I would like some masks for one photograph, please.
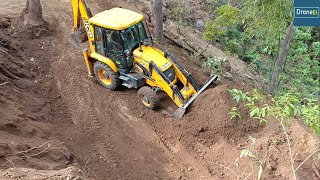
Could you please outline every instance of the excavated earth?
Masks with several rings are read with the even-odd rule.
[[[44,15],[49,24],[34,28],[21,28],[22,21],[19,16],[24,4],[24,0],[15,0],[10,3],[0,0],[6,8],[0,8],[0,179],[202,179],[257,179],[259,161],[263,164],[263,179],[292,179],[288,150],[283,132],[276,120],[270,119],[266,126],[250,119],[244,111],[242,120],[230,120],[228,113],[236,105],[226,90],[231,88],[250,89],[240,82],[231,82],[224,80],[218,86],[212,86],[197,98],[185,116],[180,121],[170,116],[176,108],[169,98],[160,93],[161,105],[156,111],[147,110],[139,105],[136,96],[137,90],[122,89],[115,92],[108,91],[95,83],[87,75],[81,51],[86,45],[76,46],[69,37],[72,20],[70,2],[65,0],[51,1],[42,1]],[[294,120],[288,131],[290,137],[296,167],[319,146],[319,140],[301,124]],[[167,41],[162,47],[173,53],[189,71],[193,73],[197,81],[204,82],[207,78],[201,67],[193,61],[190,55],[182,49]],[[319,166],[315,157],[311,157],[297,172],[298,179],[316,179]],[[90,3],[94,13],[119,5],[126,7],[130,5],[125,1],[113,2],[99,0]],[[249,149],[256,154],[257,159],[239,158],[240,151],[245,148]],[[254,147],[249,137],[257,138]]]

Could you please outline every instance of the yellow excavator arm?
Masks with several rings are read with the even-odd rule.
[[[89,20],[92,16],[91,10],[89,9],[85,0],[72,0],[73,18],[72,38],[76,41],[75,42],[79,44],[85,42],[89,39],[89,43],[91,50],[93,47],[92,48],[93,35],[93,27],[89,24]]]

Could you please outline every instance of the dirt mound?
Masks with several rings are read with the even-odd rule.
[[[228,140],[233,143],[236,141],[242,140],[246,135],[260,130],[262,126],[257,122],[248,120],[246,113],[242,121],[230,120],[229,112],[232,107],[236,106],[235,102],[227,91],[232,86],[224,85],[218,85],[217,87],[207,90],[197,98],[190,109],[190,113],[186,114],[186,116],[183,121],[186,121],[181,125],[185,130],[185,134],[190,134],[197,138],[198,141],[202,142],[207,145],[212,145],[220,136]]]
[[[236,105],[226,90],[234,86],[224,84],[208,89],[199,96],[182,119],[176,119],[170,116],[173,111],[173,106],[169,105],[168,100],[164,99],[161,103],[164,103],[163,107],[157,112],[152,111],[141,108],[132,112],[135,116],[143,118],[146,122],[152,125],[154,130],[168,150],[181,160],[183,164],[181,174],[182,178],[187,178],[195,179],[199,178],[199,172],[204,179],[219,179],[227,177],[218,173],[223,171],[223,168],[212,162],[217,162],[222,160],[229,161],[233,161],[238,157],[241,150],[239,145],[248,141],[248,137],[262,130],[264,127],[257,122],[248,119],[245,114],[242,121],[231,120],[228,114],[231,108]]]
[[[54,135],[54,130],[53,119],[59,119],[68,121],[66,112],[53,112],[53,108],[62,106],[61,98],[56,94],[55,87],[48,81],[48,70],[51,66],[42,66],[49,63],[45,61],[41,61],[43,57],[50,55],[46,47],[51,37],[39,40],[32,40],[27,36],[21,35],[12,28],[11,24],[15,19],[7,17],[2,17],[0,21],[0,119],[0,168],[23,167],[29,167],[39,169],[57,169],[64,168],[73,163],[73,157],[66,146],[58,139]],[[42,51],[37,51],[38,47]]]
[[[79,180],[83,180],[87,179],[83,175],[81,170],[75,167],[72,166],[67,168],[56,171],[54,170],[40,170],[24,168],[12,168],[4,170],[0,170],[0,179],[17,180],[23,179],[26,180],[59,180],[63,179],[74,180],[72,179]]]
[[[288,149],[284,133],[278,121],[274,119],[270,119],[267,126],[261,124],[257,121],[253,120],[244,112],[242,112],[242,120],[231,120],[228,114],[231,108],[237,105],[226,90],[234,88],[246,89],[247,88],[234,84],[223,84],[207,90],[197,98],[190,108],[188,113],[180,120],[171,117],[166,111],[162,110],[157,113],[147,110],[142,110],[142,117],[153,126],[155,131],[170,152],[182,160],[184,165],[181,172],[181,177],[186,179],[191,178],[199,178],[199,171],[203,179],[232,179],[237,176],[243,178],[253,176],[257,173],[255,169],[259,168],[259,163],[256,163],[248,158],[239,159],[240,151],[246,148],[253,152],[258,160],[263,163],[263,179],[291,179],[292,175],[288,153]],[[316,150],[319,146],[318,139],[308,132],[297,122],[293,120],[294,125],[287,129],[292,139],[290,141],[293,147],[294,159],[299,162],[309,154]],[[313,160],[305,164],[297,173],[307,179],[312,179],[313,175],[312,166],[317,167],[311,164]],[[300,143],[304,140],[308,139],[308,143]],[[256,139],[255,145],[252,144],[252,139]],[[250,163],[254,170],[249,170]],[[300,163],[295,163],[296,167]]]
[[[12,81],[16,87],[17,86],[21,85],[18,80],[29,79],[34,78],[36,73],[36,68],[34,64],[30,63],[30,61],[25,62],[22,57],[19,53],[18,48],[19,50],[19,44],[10,40],[10,36],[8,37],[7,35],[0,32],[0,57],[3,61],[0,61],[0,82],[4,83],[5,82]],[[30,81],[29,83],[30,85],[34,82]],[[9,88],[3,87],[3,89],[7,89]],[[27,83],[26,81],[23,82]]]
[[[234,101],[227,91],[232,86],[224,84],[208,89],[200,95],[190,107],[189,110],[181,120],[177,120],[171,117],[169,113],[160,111],[160,116],[152,113],[155,118],[150,118],[151,123],[156,126],[155,131],[157,131],[161,134],[165,133],[176,134],[180,142],[184,143],[189,148],[194,148],[196,144],[200,142],[204,145],[209,147],[222,138],[233,144],[248,140],[246,135],[257,132],[263,128],[258,122],[249,120],[248,115],[243,112],[244,117],[242,121],[231,120],[229,115],[230,109],[236,105]],[[166,119],[173,121],[169,123]],[[148,114],[145,118],[149,119]]]

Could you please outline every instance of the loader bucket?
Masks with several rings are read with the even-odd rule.
[[[206,82],[200,89],[197,93],[192,96],[185,104],[177,109],[173,114],[174,117],[178,118],[182,118],[186,111],[186,110],[191,103],[212,83],[215,82],[218,78],[218,76],[216,75],[211,77],[206,81]]]

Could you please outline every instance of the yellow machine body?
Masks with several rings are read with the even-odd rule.
[[[90,18],[89,21],[90,23],[109,29],[118,30],[122,30],[136,24],[144,19],[143,15],[126,9],[120,8],[112,8],[112,9],[101,12]]]
[[[170,68],[173,68],[175,76],[174,80],[170,83],[168,83],[156,72],[152,72],[152,76],[150,79],[146,79],[146,83],[151,86],[154,87],[158,87],[166,93],[175,103],[180,108],[183,104],[177,95],[177,94],[174,93],[172,88],[176,84],[178,80],[182,83],[184,87],[181,91],[182,94],[185,100],[187,100],[193,95],[197,92],[193,86],[189,83],[188,83],[186,78],[174,63],[168,58],[164,57],[164,52],[161,51],[153,47],[149,46],[142,46],[142,52],[140,52],[137,48],[133,53],[134,57],[134,61],[138,63],[143,65],[145,68],[149,69],[149,65],[151,60],[155,60],[153,62],[159,67],[162,72],[164,72]],[[136,69],[141,72],[143,71],[139,66],[135,65],[135,69]]]
[[[73,32],[72,37],[78,43],[89,42],[90,49],[83,52],[84,57],[89,76],[94,76],[94,65],[97,61],[102,62],[112,69],[112,71],[119,74],[123,81],[132,81],[131,77],[138,79],[139,82],[133,85],[123,84],[129,87],[139,88],[145,84],[155,89],[164,91],[174,102],[179,107],[180,111],[183,115],[186,108],[207,86],[200,88],[195,82],[192,77],[171,55],[156,48],[147,43],[142,43],[143,39],[139,39],[139,46],[129,52],[130,56],[125,58],[129,59],[132,58],[132,67],[130,67],[130,72],[124,72],[120,71],[120,63],[107,54],[104,55],[98,52],[99,47],[103,51],[112,46],[105,42],[102,42],[105,47],[101,48],[97,43],[101,38],[105,39],[107,35],[103,35],[104,37],[99,37],[96,33],[96,27],[105,29],[105,31],[112,31],[121,33],[135,26],[143,21],[144,16],[138,13],[125,9],[119,8],[115,8],[101,12],[93,16],[85,0],[72,0],[73,14],[74,20],[72,32]],[[144,29],[140,30],[135,30],[140,38],[141,31],[145,31]],[[128,38],[136,38],[134,35],[130,36],[130,33]],[[211,82],[217,79],[217,77],[211,78]],[[130,64],[131,62],[127,60],[126,65]]]

